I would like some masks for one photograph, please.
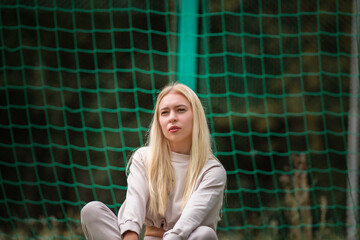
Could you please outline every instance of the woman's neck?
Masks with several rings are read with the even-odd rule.
[[[181,154],[189,155],[191,150],[191,142],[190,144],[186,144],[182,143],[183,144],[170,144],[170,150],[173,152]]]

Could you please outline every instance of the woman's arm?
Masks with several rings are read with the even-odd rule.
[[[124,232],[131,231],[139,235],[145,219],[146,211],[146,204],[149,196],[147,179],[146,178],[146,174],[144,158],[143,154],[147,153],[143,148],[136,151],[132,158],[132,162],[130,168],[130,173],[127,179],[128,186],[126,195],[126,199],[120,209],[118,215],[118,222],[122,236],[125,237]]]
[[[219,212],[222,204],[223,194],[226,182],[226,171],[220,164],[207,169],[198,181],[200,181],[196,189],[191,196],[174,228],[166,232],[163,239],[187,239],[192,232],[198,227],[205,223],[206,224],[217,221],[219,216]]]
[[[123,235],[123,239],[126,240],[137,240],[139,239],[138,234],[132,231],[126,231]]]

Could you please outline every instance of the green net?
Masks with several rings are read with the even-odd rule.
[[[181,1],[96,1],[1,0],[0,13],[0,239],[84,239],[79,220],[80,209],[89,201],[98,200],[105,203],[116,213],[124,200],[126,191],[126,164],[130,153],[145,142],[157,92],[166,84],[177,79],[177,67],[183,54],[188,54],[196,60],[195,87],[205,107],[214,145],[214,151],[227,170],[228,180],[225,200],[218,231],[219,239],[344,239],[349,228],[359,229],[357,196],[360,192],[356,185],[360,175],[359,170],[348,167],[348,135],[359,135],[348,125],[350,100],[359,96],[351,93],[351,79],[358,81],[359,74],[351,69],[358,69],[358,23],[359,11],[353,11],[353,0],[226,1],[199,1],[197,18],[197,33],[187,36],[195,38],[197,49],[192,53],[179,53],[179,42],[182,35],[179,25],[181,19],[188,16],[181,5]],[[347,210],[353,214],[354,222],[349,224]],[[349,177],[350,173],[355,174],[355,183]]]

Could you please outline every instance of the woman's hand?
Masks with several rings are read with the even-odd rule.
[[[138,240],[139,238],[138,239],[138,234],[132,231],[126,231],[123,235],[123,239],[126,240]]]

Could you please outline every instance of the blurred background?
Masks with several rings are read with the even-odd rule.
[[[126,166],[130,153],[145,143],[157,93],[168,82],[179,81],[191,86],[203,102],[214,143],[214,152],[227,170],[228,180],[225,200],[218,231],[219,239],[357,239],[359,229],[358,208],[359,178],[357,140],[358,136],[359,24],[359,2],[351,0],[307,0],[265,1],[258,0],[180,1],[131,0],[115,1],[91,0],[52,0],[1,0],[0,11],[0,239],[84,239],[79,220],[80,209],[89,201],[98,200],[104,202],[116,213],[124,200],[126,191]]]

